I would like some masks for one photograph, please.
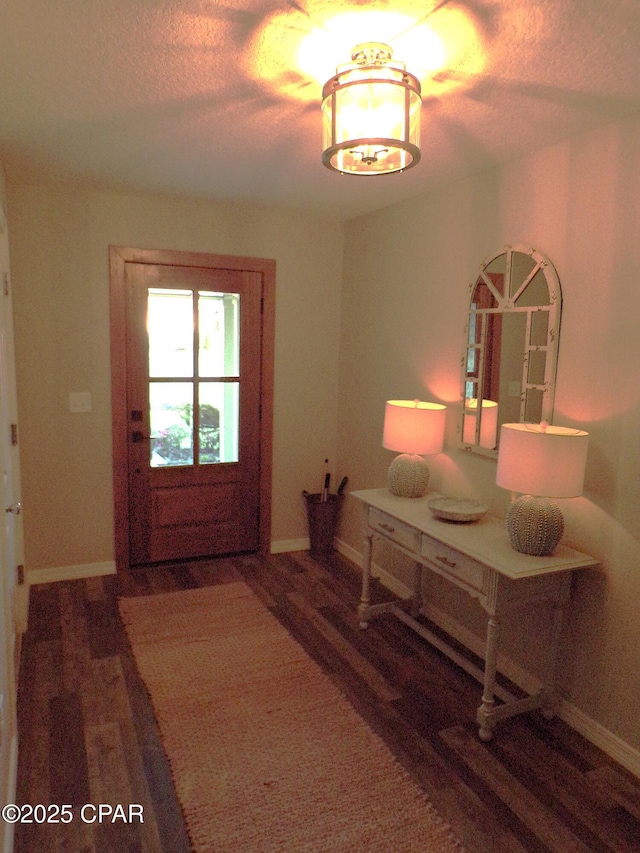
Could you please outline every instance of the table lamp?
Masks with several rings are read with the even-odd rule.
[[[417,401],[390,400],[386,404],[383,435],[383,447],[401,453],[391,463],[388,473],[388,486],[392,494],[403,497],[420,497],[426,492],[429,479],[429,468],[422,456],[440,453],[443,449],[446,406],[439,404]]]
[[[512,502],[507,515],[507,528],[512,547],[522,553],[539,556],[550,555],[561,538],[564,528],[564,520],[559,507],[548,498],[576,497],[582,494],[588,443],[588,433],[580,430],[544,424],[509,423],[501,425],[496,484],[513,492],[523,493],[522,497]]]
[[[480,409],[480,423],[479,446],[490,449],[496,448],[497,437],[498,403],[487,399],[482,399]],[[478,415],[478,398],[466,398],[465,403],[465,409],[463,431],[463,442],[467,444],[476,444],[476,426]]]

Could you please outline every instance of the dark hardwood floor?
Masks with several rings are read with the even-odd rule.
[[[496,739],[487,745],[478,739],[475,712],[480,697],[480,685],[392,617],[382,616],[361,632],[356,617],[360,573],[336,552],[321,562],[304,552],[265,557],[249,556],[131,571],[114,576],[32,587],[29,629],[23,641],[19,699],[20,754],[17,803],[74,805],[74,819],[70,823],[17,825],[15,850],[20,853],[61,850],[88,853],[137,853],[142,850],[178,853],[191,849],[147,695],[138,677],[117,610],[117,596],[143,596],[243,579],[337,684],[423,788],[441,815],[449,822],[470,853],[563,853],[640,851],[640,782],[559,720],[545,721],[538,712],[501,723]],[[79,811],[82,804],[142,805],[145,823],[82,822]],[[374,597],[383,598],[385,590],[374,584]],[[221,851],[225,853],[257,853],[261,851]]]

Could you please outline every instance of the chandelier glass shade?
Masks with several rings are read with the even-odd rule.
[[[336,75],[325,84],[323,90],[323,164],[330,169],[344,174],[367,175],[388,174],[405,170],[417,164],[420,159],[419,137],[420,133],[421,88],[419,80],[405,69],[404,63],[392,61],[392,50],[385,44],[374,42],[357,45],[352,54],[352,62],[338,67]]]

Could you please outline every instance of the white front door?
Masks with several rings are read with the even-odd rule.
[[[17,585],[18,565],[23,564],[22,514],[20,480],[15,373],[7,223],[0,205],[0,460],[2,468],[2,502],[0,506],[0,639],[0,799],[3,804],[15,801],[15,792],[17,761],[17,730],[16,719],[17,677],[19,648],[18,635],[26,626],[26,587]],[[0,832],[0,852],[7,853],[12,849],[13,826],[4,822]]]

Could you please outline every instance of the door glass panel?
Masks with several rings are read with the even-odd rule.
[[[150,425],[151,432],[150,449],[150,467],[184,466],[193,464],[193,382],[150,382],[149,387]]]
[[[239,315],[240,293],[222,293],[199,291],[198,298],[199,348],[198,372],[200,377],[235,377],[239,375]]]
[[[239,424],[239,323],[240,294],[219,292],[150,288],[148,292],[148,313],[147,318],[149,342],[150,463],[151,467],[189,466],[195,463],[206,465],[238,461]],[[193,350],[197,349],[197,372],[194,376]],[[194,296],[197,301],[197,326],[194,325]],[[199,405],[195,420],[193,409],[194,397]],[[187,377],[191,381],[177,382],[167,380]]]
[[[147,319],[149,343],[149,376],[153,378],[168,377],[193,377],[193,296],[190,290],[152,289],[148,290],[148,308]]]
[[[479,352],[477,347],[469,347],[467,354],[467,383],[479,376]],[[468,397],[473,395],[467,394]]]
[[[201,382],[199,386],[199,442],[200,446],[199,457],[200,464],[225,463],[238,462],[239,418],[239,382]]]

